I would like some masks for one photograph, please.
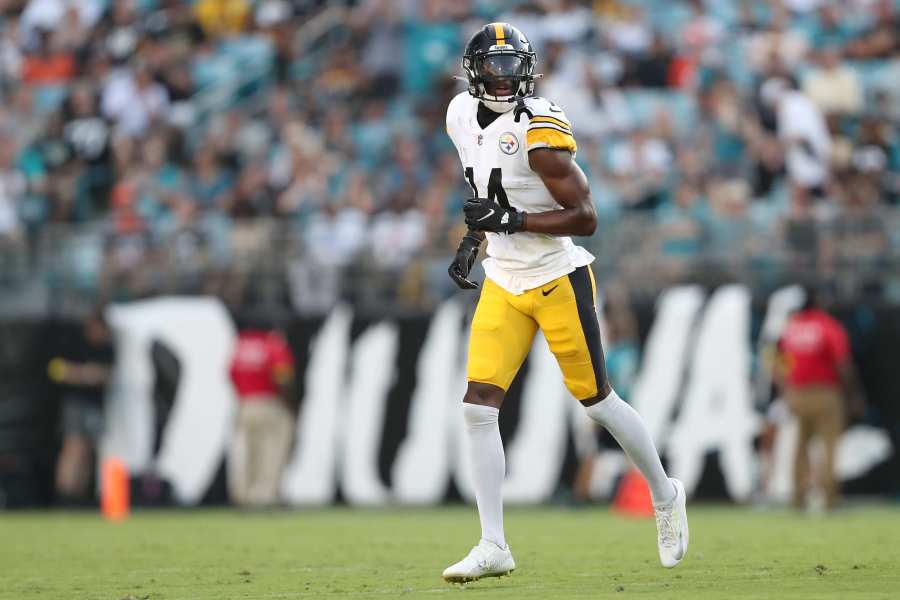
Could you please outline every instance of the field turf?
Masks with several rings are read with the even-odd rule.
[[[261,514],[194,510],[137,513],[125,523],[106,523],[93,513],[0,513],[0,599],[43,600],[354,598],[585,599],[589,598],[756,599],[900,598],[900,508],[880,507],[848,509],[826,518],[732,508],[694,506],[691,510],[691,547],[685,562],[671,571],[657,565],[654,522],[625,520],[610,515],[603,507],[580,509],[544,508],[507,510],[507,530],[519,569],[509,577],[474,582],[462,588],[443,583],[441,569],[462,557],[478,539],[475,509],[458,507],[408,510],[307,510]]]

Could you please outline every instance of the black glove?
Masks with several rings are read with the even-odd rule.
[[[465,221],[469,228],[478,231],[484,231],[510,233],[523,231],[525,222],[525,213],[511,207],[505,209],[493,200],[482,198],[471,198],[464,204]]]
[[[447,270],[451,278],[457,285],[460,289],[478,289],[478,284],[467,279],[478,252],[481,240],[470,232],[464,236],[457,250],[455,259]]]

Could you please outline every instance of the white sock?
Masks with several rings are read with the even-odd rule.
[[[586,408],[587,415],[606,428],[613,436],[646,480],[650,488],[654,505],[658,506],[670,503],[675,497],[675,489],[664,470],[651,437],[640,415],[629,405],[620,398],[614,390],[607,397],[598,403]]]
[[[472,472],[474,488],[482,531],[482,538],[497,544],[501,548],[507,548],[503,528],[503,515],[502,486],[505,475],[505,456],[498,424],[499,408],[468,403],[463,403],[463,412],[469,444],[468,449]]]

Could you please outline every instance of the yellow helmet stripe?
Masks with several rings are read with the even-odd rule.
[[[500,23],[494,23],[496,41],[496,45],[505,45],[505,34],[503,25]]]

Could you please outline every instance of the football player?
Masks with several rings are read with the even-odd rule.
[[[574,159],[577,148],[572,126],[561,108],[549,100],[534,96],[536,55],[523,33],[506,23],[490,23],[477,32],[467,44],[462,62],[469,88],[452,99],[447,111],[447,131],[457,150],[473,197],[464,204],[465,220],[470,229],[461,242],[448,274],[462,290],[479,287],[467,278],[482,242],[487,242],[486,277],[471,327],[467,371],[468,386],[462,403],[473,481],[482,532],[480,541],[465,558],[443,571],[445,581],[461,583],[510,573],[516,567],[504,534],[501,490],[505,472],[505,458],[497,419],[506,393],[540,328],[562,371],[565,384],[590,417],[608,429],[646,479],[651,490],[657,520],[659,557],[664,567],[673,567],[684,557],[689,542],[684,489],[680,481],[667,477],[651,438],[640,416],[615,393],[606,377],[595,304],[595,282],[590,266],[594,256],[571,241],[569,235],[591,235],[598,223],[586,178]]]

